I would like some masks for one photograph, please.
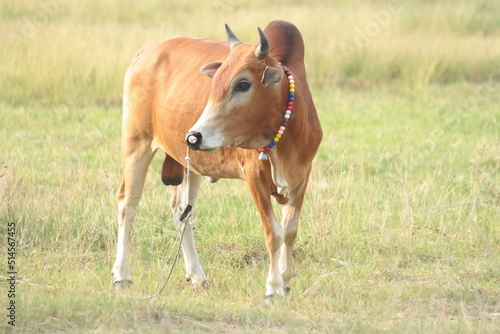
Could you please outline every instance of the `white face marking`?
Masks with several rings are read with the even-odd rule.
[[[213,120],[217,117],[213,117],[213,105],[209,102],[205,108],[202,114],[196,123],[192,127],[188,132],[199,132],[202,136],[202,138],[200,146],[200,150],[207,152],[214,152],[218,150],[223,145],[224,139],[218,130],[217,123]]]
[[[234,146],[240,144],[244,139],[241,132],[230,128],[232,124],[239,122],[237,126],[245,127],[244,120],[249,115],[245,115],[245,110],[252,102],[252,98],[255,84],[252,82],[250,73],[245,71],[237,75],[231,82],[228,88],[228,91],[223,94],[223,100],[217,102],[209,101],[199,119],[188,132],[197,132],[201,134],[201,141],[199,149],[206,152],[215,152],[222,146]],[[228,139],[228,131],[234,134]]]

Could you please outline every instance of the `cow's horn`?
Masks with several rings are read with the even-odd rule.
[[[264,33],[259,27],[258,29],[260,37],[260,43],[257,47],[255,51],[255,54],[258,59],[264,59],[268,55],[270,48],[269,41],[267,37]]]
[[[231,51],[235,46],[242,44],[242,42],[236,36],[232,31],[226,23],[225,25],[227,37]]]

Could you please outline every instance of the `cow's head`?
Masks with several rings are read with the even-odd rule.
[[[207,152],[214,152],[223,146],[228,146],[248,148],[260,148],[266,145],[273,137],[282,122],[284,109],[287,99],[287,85],[282,80],[284,73],[279,63],[268,55],[270,49],[269,40],[259,27],[260,42],[257,46],[242,44],[226,24],[226,30],[229,43],[230,53],[224,61],[209,63],[201,68],[202,73],[212,78],[209,100],[201,116],[186,135],[186,142],[190,148]]]

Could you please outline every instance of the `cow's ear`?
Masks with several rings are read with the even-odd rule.
[[[200,69],[201,73],[206,75],[212,78],[215,74],[217,70],[222,64],[222,62],[221,61],[217,61],[205,65]]]
[[[269,84],[274,83],[272,84],[277,83],[281,81],[283,77],[283,70],[276,68],[270,67],[266,67],[262,77],[262,83],[266,88]]]

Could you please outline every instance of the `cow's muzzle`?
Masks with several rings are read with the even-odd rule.
[[[188,132],[186,136],[186,143],[191,149],[196,150],[200,150],[200,146],[202,141],[202,134],[198,132]]]

